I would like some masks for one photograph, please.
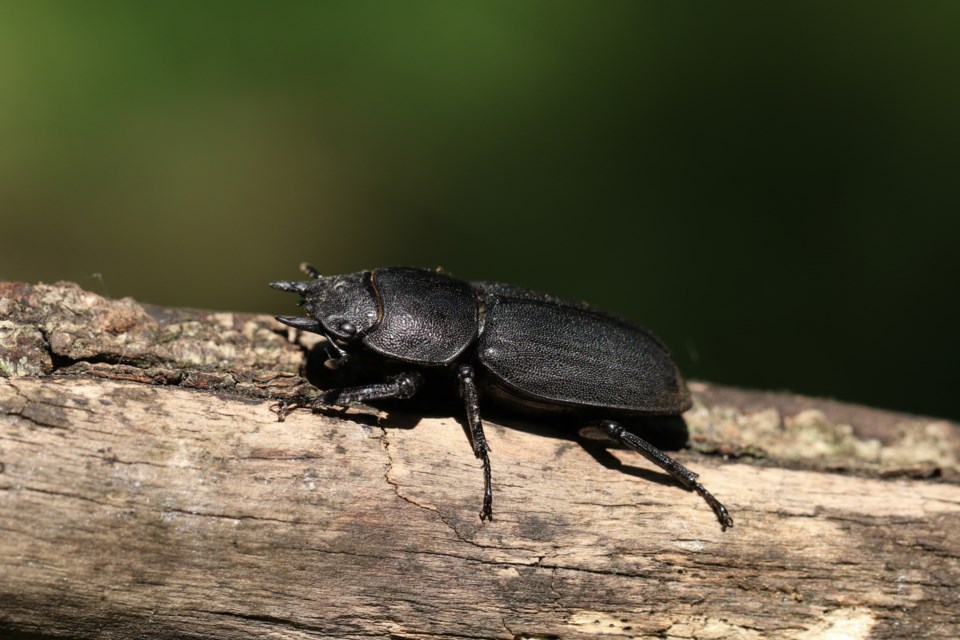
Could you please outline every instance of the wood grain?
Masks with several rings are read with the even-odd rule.
[[[395,412],[383,417],[297,413],[278,423],[267,398],[303,388],[301,348],[270,318],[144,307],[132,301],[109,301],[65,284],[0,288],[0,362],[15,363],[0,380],[0,633],[79,638],[435,638],[871,638],[960,636],[960,500],[957,424],[819,400],[694,384],[696,406],[685,416],[692,447],[676,453],[730,509],[737,526],[723,533],[707,505],[630,451],[615,449],[602,455],[544,424],[487,422],[494,476],[494,522],[480,523],[481,473],[457,416],[423,418]],[[51,309],[72,304],[71,339],[55,337],[68,324]],[[117,325],[118,308],[131,320]],[[96,327],[113,317],[112,331]]]

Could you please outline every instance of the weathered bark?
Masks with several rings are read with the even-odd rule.
[[[224,638],[417,637],[540,638],[646,637],[765,638],[960,636],[960,428],[957,424],[789,395],[692,385],[697,404],[686,416],[691,445],[677,454],[730,509],[737,526],[723,533],[707,506],[630,451],[612,450],[608,458],[541,424],[487,424],[494,470],[494,522],[480,523],[481,476],[457,417],[292,414],[281,424],[269,410],[270,399],[308,388],[300,375],[305,352],[286,329],[268,317],[163,309],[101,298],[71,285],[0,284],[0,557],[0,636],[19,632],[64,637]]]

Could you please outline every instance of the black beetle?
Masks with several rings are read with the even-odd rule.
[[[404,366],[406,371],[377,383],[328,391],[314,398],[300,397],[277,404],[279,419],[298,406],[320,407],[378,400],[411,398],[424,383],[424,369],[445,369],[458,378],[474,453],[483,462],[484,496],[480,520],[492,519],[491,472],[487,446],[479,411],[480,394],[505,408],[576,414],[665,470],[683,486],[698,493],[712,508],[724,530],[734,524],[725,507],[697,481],[697,475],[615,421],[643,416],[678,416],[692,406],[690,394],[666,347],[648,331],[589,306],[509,285],[480,282],[469,283],[440,272],[416,268],[394,267],[326,277],[308,265],[301,266],[312,280],[271,282],[271,288],[301,294],[306,317],[277,316],[286,325],[325,336],[331,356],[326,365],[337,369],[347,364],[350,350],[361,350]]]

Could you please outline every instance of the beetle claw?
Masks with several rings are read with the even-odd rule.
[[[270,406],[270,410],[278,416],[277,422],[283,422],[286,416],[294,410],[302,406],[301,399],[295,399],[287,400],[283,399]]]
[[[485,499],[482,509],[479,514],[481,522],[489,521],[493,521],[492,505]]]

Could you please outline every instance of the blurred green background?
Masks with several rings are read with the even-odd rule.
[[[597,304],[654,330],[672,348],[686,376],[737,385],[790,390],[928,414],[959,418],[957,314],[952,310],[960,281],[956,250],[960,204],[960,3],[452,1],[378,2],[52,2],[0,1],[0,279],[77,282],[98,293],[160,304],[275,313],[293,313],[293,298],[265,287],[271,279],[296,278],[301,260],[332,274],[394,264],[437,266],[464,278],[506,281]]]

